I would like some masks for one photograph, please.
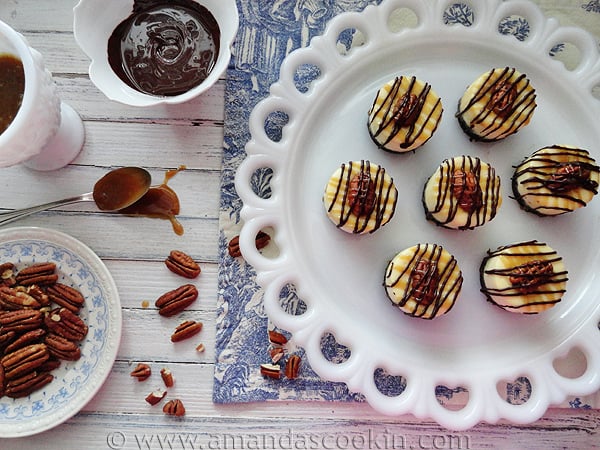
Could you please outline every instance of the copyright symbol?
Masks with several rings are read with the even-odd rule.
[[[112,432],[107,435],[106,441],[109,448],[113,450],[117,450],[122,449],[125,445],[126,439],[124,434],[119,431],[115,431],[117,432]]]

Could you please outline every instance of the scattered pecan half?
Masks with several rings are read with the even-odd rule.
[[[234,258],[241,257],[242,255],[239,244],[239,236],[235,236],[229,241],[228,246],[228,252],[230,256]],[[262,231],[259,231],[255,239],[255,244],[257,249],[260,250],[264,248],[269,244],[270,240],[270,235]]]
[[[172,316],[182,311],[192,304],[198,298],[198,290],[193,284],[186,284],[181,286],[162,295],[156,300],[155,305],[159,310],[159,314],[166,317]]]
[[[170,338],[172,342],[179,342],[183,340],[187,339],[195,335],[201,331],[203,326],[202,322],[191,321],[193,320],[187,320],[178,325],[173,333]]]
[[[483,195],[476,176],[473,172],[458,169],[453,172],[451,183],[452,192],[458,203],[461,208],[469,213],[471,213],[481,208],[483,204]]]
[[[186,411],[184,406],[180,399],[174,399],[168,401],[163,407],[163,412],[168,415],[171,415],[179,417],[185,415]]]
[[[139,382],[143,381],[147,379],[151,376],[151,367],[147,364],[143,363],[139,363],[136,367],[130,374],[130,376],[136,378]]]
[[[187,254],[178,250],[172,250],[165,261],[166,267],[172,272],[180,276],[190,279],[198,277],[201,272],[200,266]]]

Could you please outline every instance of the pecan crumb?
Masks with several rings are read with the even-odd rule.
[[[171,415],[179,417],[185,415],[185,408],[181,400],[177,399],[173,399],[168,401],[163,407],[163,412],[167,415]]]
[[[267,363],[265,364],[261,364],[260,367],[260,371],[261,375],[262,375],[269,378],[280,379],[281,377],[281,369],[280,365],[276,364],[271,364]]]
[[[145,401],[148,403],[153,406],[157,404],[167,395],[167,391],[163,391],[159,389],[154,391],[153,391],[149,394],[146,396]]]
[[[138,379],[139,382],[143,381],[147,379],[151,376],[151,367],[147,364],[143,363],[139,363],[136,367],[130,374],[130,376]]]
[[[276,345],[285,345],[288,341],[287,337],[283,334],[282,333],[275,330],[268,330],[268,334],[269,342]]]
[[[301,359],[299,355],[294,354],[289,357],[286,363],[285,374],[288,379],[296,379],[299,374],[301,363]]]
[[[174,377],[170,369],[166,368],[162,368],[160,372],[161,377],[166,387],[169,388],[173,386],[174,384]]]

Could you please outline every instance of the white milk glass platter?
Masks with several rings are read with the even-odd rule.
[[[236,188],[243,202],[240,247],[245,258],[257,270],[257,282],[265,288],[264,306],[274,324],[292,333],[294,342],[305,349],[310,365],[323,379],[346,383],[351,390],[362,393],[375,410],[392,415],[410,413],[420,418],[430,418],[451,429],[467,429],[482,421],[494,423],[504,418],[515,423],[529,423],[541,417],[549,406],[564,401],[568,395],[587,395],[600,388],[600,285],[597,269],[600,265],[600,199],[594,199],[587,207],[559,217],[542,218],[520,210],[510,191],[513,167],[532,152],[547,145],[568,144],[588,149],[597,162],[600,158],[600,103],[597,93],[600,82],[600,56],[594,39],[584,30],[562,27],[554,20],[546,18],[535,5],[525,1],[463,1],[472,10],[472,26],[446,23],[444,13],[455,1],[389,0],[358,13],[345,13],[332,20],[323,35],[312,40],[309,47],[292,52],[281,67],[280,80],[271,87],[270,96],[257,105],[250,118],[251,139],[246,147],[247,155],[236,175]],[[479,266],[487,251],[506,244],[534,239],[550,244],[563,257],[570,275],[566,293],[559,305],[539,315],[522,315],[506,312],[486,301],[479,287]],[[476,156],[491,164],[501,177],[504,202],[495,219],[477,230],[457,231],[440,228],[426,220],[420,198],[425,181],[445,158],[464,154]],[[395,253],[418,243],[439,243],[458,259],[464,278],[463,290],[454,308],[447,314],[430,321],[407,316],[389,302],[382,285],[385,267]],[[528,75],[537,92],[538,106],[530,124],[515,135],[495,144],[471,143],[454,117],[458,100],[470,83],[493,67],[511,66]],[[444,113],[438,129],[429,142],[412,154],[391,154],[378,149],[367,134],[367,112],[379,87],[397,75],[414,76],[430,83],[443,101]],[[365,159],[381,165],[393,176],[400,195],[393,220],[373,234],[358,237],[339,230],[328,220],[321,200],[328,178],[343,162]],[[519,405],[508,403],[499,386],[525,376],[532,386],[528,400]],[[321,337],[330,334],[350,351],[350,358],[339,364],[327,360],[321,349]],[[377,388],[374,373],[381,370],[404,379],[407,385],[399,395],[384,394]],[[466,389],[469,398],[460,407],[446,408],[435,397],[437,386]],[[274,257],[263,255],[253,244],[258,231],[271,226],[279,253]],[[571,70],[549,54],[560,43],[570,43],[579,51],[579,63]],[[281,291],[291,285],[307,307],[303,314],[288,314],[280,303]],[[515,16],[529,23],[529,35],[523,40],[499,32],[499,23]],[[273,170],[269,198],[257,195],[251,186],[256,172],[265,168]],[[273,113],[288,115],[280,140],[269,138],[264,123]],[[296,88],[298,68],[317,67],[319,75],[306,90]],[[347,30],[362,36],[363,44],[345,52],[337,37]],[[575,375],[559,369],[564,358],[577,353],[584,366]],[[416,17],[416,27],[390,27],[393,17],[409,12]]]
[[[5,396],[0,398],[0,438],[28,436],[44,431],[62,423],[80,411],[92,398],[100,388],[109,374],[116,357],[121,335],[122,322],[119,296],[114,280],[100,258],[87,246],[69,235],[49,229],[30,227],[18,227],[0,230],[0,261],[13,263],[19,269],[37,262],[55,262],[59,282],[78,289],[85,298],[85,303],[79,315],[89,327],[88,336],[80,343],[81,358],[75,362],[62,361],[61,366],[51,372],[55,377],[53,381],[27,397],[14,399]]]

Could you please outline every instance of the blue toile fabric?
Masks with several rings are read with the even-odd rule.
[[[345,11],[360,11],[370,4],[379,4],[382,0],[238,0],[240,26],[227,77],[225,96],[225,122],[220,213],[219,260],[216,348],[213,399],[217,403],[249,402],[275,400],[362,401],[361,395],[349,391],[344,384],[328,382],[318,377],[303,359],[299,377],[275,379],[261,375],[260,364],[272,362],[272,356],[282,352],[269,342],[268,331],[271,327],[262,305],[262,291],[256,283],[253,268],[240,257],[231,257],[228,251],[229,241],[239,233],[241,201],[235,192],[234,181],[236,169],[245,156],[244,147],[250,138],[249,117],[254,106],[268,95],[270,85],[278,80],[280,64],[292,50],[308,45],[312,37],[320,35],[331,18]],[[544,10],[548,15],[569,14],[566,18],[600,36],[600,1],[570,2],[570,9],[561,7],[558,0],[543,3]],[[512,404],[524,403],[532,393],[528,378],[522,377],[504,386],[507,401]],[[466,4],[456,3],[448,8],[443,18],[446,23],[470,26],[473,20],[473,12]],[[500,23],[499,31],[524,40],[530,30],[527,21],[520,17],[508,17]],[[376,374],[378,389],[390,395],[396,395],[404,390],[405,382],[401,377],[390,376],[382,371]],[[442,404],[462,403],[465,389],[439,386],[435,393]],[[329,360],[338,361],[345,359],[347,349],[337,344],[332,337],[322,341],[323,353]],[[278,140],[287,121],[284,114],[268,117],[265,128],[273,140]],[[257,174],[253,182],[255,192],[264,197],[269,196],[269,170]],[[572,398],[562,406],[574,408],[591,408],[592,399]],[[292,353],[304,357],[302,348],[294,348],[293,340],[283,346],[282,365]],[[297,311],[304,306],[291,290],[282,294],[291,309]],[[298,77],[298,87],[318,76],[315,68],[307,67]],[[563,50],[563,44],[557,44],[550,54],[560,54]],[[351,46],[352,36],[350,31],[342,45]]]

